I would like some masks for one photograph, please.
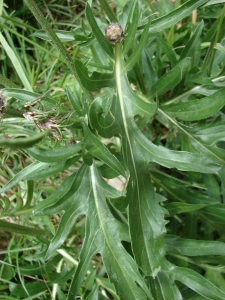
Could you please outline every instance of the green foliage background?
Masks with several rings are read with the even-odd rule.
[[[1,218],[2,242],[0,277],[0,289],[5,299],[99,299],[160,299],[225,299],[224,259],[225,191],[224,161],[225,121],[224,114],[225,94],[224,1],[209,0],[167,1],[86,1],[76,1],[75,6],[65,2],[24,0],[23,5],[12,4],[7,7],[1,3],[0,32],[1,53],[0,100],[2,117],[0,138],[1,154]],[[113,45],[104,37],[104,29],[110,22],[119,22],[126,33],[124,41]],[[120,190],[114,183],[116,177],[124,184]]]

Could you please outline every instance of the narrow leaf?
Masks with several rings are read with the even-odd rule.
[[[82,142],[81,142],[79,143],[78,143],[68,147],[57,148],[55,149],[47,150],[39,148],[31,148],[25,149],[25,153],[26,152],[31,156],[37,160],[41,162],[49,162],[47,163],[62,161],[60,160],[67,159],[72,156],[75,156],[78,152],[82,150]]]
[[[203,20],[197,27],[194,33],[189,40],[185,46],[180,56],[180,60],[184,59],[186,57],[192,57],[194,55],[195,49],[196,48],[198,43],[199,43],[199,40],[204,24]]]
[[[179,6],[179,7],[168,14],[157,19],[152,21],[151,28],[150,26],[149,32],[152,33],[163,31],[164,29],[172,27],[184,18],[190,15],[192,11],[199,7],[200,6],[208,2],[210,0],[197,0],[199,1],[193,0],[189,0],[184,3],[184,4]]]
[[[163,269],[163,273],[164,272],[169,275],[175,280],[179,281],[202,296],[207,299],[213,300],[224,299],[225,297],[225,293],[224,293],[209,281],[202,276],[196,272],[190,269],[180,267],[176,267],[168,262],[164,264],[167,267]]]
[[[107,40],[102,32],[99,28],[95,19],[93,15],[92,10],[89,4],[87,2],[86,9],[86,16],[89,23],[93,32],[93,33],[105,52],[112,58],[114,58],[113,48],[112,47],[108,40]]]
[[[42,169],[49,166],[49,164],[45,163],[35,162],[33,163],[22,170],[18,173],[4,186],[0,189],[0,194],[4,192],[9,189],[20,181],[27,178],[25,177],[30,175]]]
[[[183,102],[181,101],[177,103],[174,103],[162,106],[161,108],[164,112],[169,113],[169,115],[175,118],[177,118],[184,121],[193,121],[205,119],[211,116],[220,110],[225,104],[225,99],[224,95],[225,91],[225,87],[223,87],[216,92],[210,96],[202,99],[191,100],[187,102]]]
[[[30,174],[26,176],[26,179],[31,180],[37,180],[37,179],[49,177],[59,173],[60,172],[68,168],[75,163],[80,159],[81,155],[77,155],[65,161],[66,162],[56,164],[52,166],[49,165],[48,168],[44,168],[43,170],[39,170],[39,172],[37,172]]]
[[[2,44],[3,48],[10,59],[17,73],[24,86],[27,90],[32,91],[32,88],[30,83],[24,71],[25,68],[24,67],[22,64],[22,63],[17,57],[12,49],[0,31],[0,43]]]
[[[173,238],[165,238],[165,242],[167,247],[168,248],[170,253],[171,251],[182,255],[189,256],[193,256],[212,255],[225,255],[225,245],[223,242],[215,241],[194,240],[190,239],[184,239],[173,236],[171,237]]]
[[[74,33],[70,31],[60,30],[54,30],[55,33],[62,43],[63,42],[68,42],[73,41],[75,40],[74,35]],[[47,41],[51,41],[51,40],[48,34],[43,30],[38,30],[31,34],[31,35],[42,39]]]
[[[133,6],[128,17],[126,28],[126,37],[124,42],[123,51],[124,55],[129,51],[133,44],[135,36],[137,29],[138,22],[139,16],[139,7],[138,2],[134,3],[135,6]],[[132,14],[132,20],[131,17],[131,12]]]
[[[0,228],[1,230],[10,232],[19,234],[24,235],[43,237],[46,233],[46,231],[44,230],[39,229],[15,224],[1,220],[0,221]]]
[[[167,210],[171,216],[182,213],[190,212],[191,211],[195,211],[200,209],[204,207],[206,205],[204,204],[189,204],[177,202],[171,202],[173,203],[165,204],[163,207]]]
[[[84,116],[84,112],[82,108],[82,106],[78,98],[78,97],[75,96],[75,93],[72,92],[68,86],[66,86],[66,90],[67,96],[73,109],[77,112],[80,117]],[[79,70],[78,71],[79,73]]]
[[[140,57],[140,55],[145,45],[146,45],[149,32],[150,22],[146,24],[142,33],[141,36],[140,40],[137,46],[133,52],[129,57],[124,66],[124,69],[126,72],[132,69],[139,59]]]
[[[169,71],[160,78],[152,87],[150,94],[153,97],[156,93],[158,97],[159,96],[162,95],[167,92],[173,90],[181,81],[186,75],[189,65],[190,67],[191,58],[185,58],[177,64],[173,69]]]
[[[27,148],[32,146],[38,143],[46,136],[49,131],[44,131],[42,132],[29,137],[23,138],[10,138],[0,139],[0,146],[10,147],[8,148],[13,149]]]

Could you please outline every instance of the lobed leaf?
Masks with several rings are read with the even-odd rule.
[[[69,192],[71,188],[74,183],[74,181],[76,178],[76,173],[72,174],[62,182],[62,184],[48,197],[43,201],[37,204],[34,209],[34,213],[38,215],[42,215],[42,211],[45,209],[47,209],[58,202],[61,198]]]
[[[98,184],[99,178],[94,165],[90,167],[90,184],[92,191],[87,215],[85,239],[80,256],[80,262],[73,279],[67,299],[72,300],[77,293],[78,289],[82,282],[88,268],[92,256],[96,253],[101,253],[110,280],[115,286],[119,296],[122,300],[128,298],[132,300],[141,299],[145,300],[147,296],[152,300],[153,298],[139,273],[135,263],[132,258],[123,247],[121,243],[125,229],[122,224],[117,221],[112,215],[107,205],[101,189]]]
[[[114,87],[115,85],[115,83],[114,74],[110,73],[103,73],[93,72],[92,76],[88,76],[88,71],[86,67],[84,66],[82,62],[76,59],[74,63],[78,74],[79,74],[80,79],[85,88],[90,91],[94,91],[100,89],[104,87]]]
[[[124,167],[113,154],[110,153],[110,152],[96,136],[91,133],[86,124],[84,124],[84,142],[85,146],[89,153],[101,160],[114,170],[119,174],[123,175],[126,179],[127,175],[127,172]]]

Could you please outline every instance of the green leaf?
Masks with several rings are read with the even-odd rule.
[[[167,167],[174,167],[183,170],[190,170],[200,172],[213,172],[219,169],[218,165],[206,157],[196,154],[186,152],[169,150],[165,148],[154,145],[140,132],[132,117],[138,114],[147,116],[152,113],[149,109],[145,109],[146,103],[140,100],[131,90],[127,79],[123,71],[123,63],[121,57],[121,46],[116,43],[116,70],[117,92],[118,96],[117,101],[118,108],[116,110],[117,114],[115,117],[119,126],[122,138],[122,146],[127,166],[130,172],[130,177],[128,185],[127,198],[129,201],[129,221],[132,249],[136,260],[140,267],[146,274],[155,276],[160,269],[162,263],[164,258],[164,246],[163,237],[165,230],[165,222],[163,216],[163,211],[155,199],[154,191],[150,184],[148,177],[149,172],[148,167],[148,162],[156,162]],[[145,228],[149,228],[147,233]]]
[[[120,300],[120,299],[116,293],[114,285],[111,283],[110,282],[108,278],[101,277],[101,279],[99,276],[98,281],[99,285],[103,287],[105,289],[112,295],[113,295],[114,299],[116,300]]]
[[[24,73],[25,68],[21,59],[19,59],[19,57],[18,53],[15,53],[8,43],[4,36],[3,36],[1,32],[0,33],[0,42],[3,48],[11,61],[18,76],[22,82],[24,86],[27,90],[32,91],[32,88],[30,82],[29,82],[27,74]]]
[[[126,179],[127,175],[127,171],[125,169],[115,156],[112,154],[110,152],[97,137],[93,134],[91,132],[88,128],[86,124],[84,124],[84,142],[85,146],[89,153],[101,160],[114,170],[119,174],[123,175]]]
[[[98,285],[94,284],[91,285],[92,290],[88,295],[86,298],[86,300],[96,300],[100,299],[98,297],[99,293],[98,289]]]
[[[16,98],[16,99],[20,100],[21,106],[23,106],[28,103],[30,103],[32,106],[32,102],[36,101],[37,99],[41,99],[41,103],[46,103],[50,106],[50,110],[51,109],[55,108],[56,103],[54,99],[51,97],[47,95],[41,95],[37,93],[32,92],[21,89],[13,88],[6,88],[8,89],[3,89],[3,95],[5,98],[10,97]]]
[[[204,204],[189,204],[177,202],[171,202],[173,203],[165,204],[163,207],[167,210],[171,216],[182,213],[190,212],[191,211],[195,211],[200,209],[204,207],[206,205]]]
[[[225,293],[224,293],[209,281],[202,276],[196,272],[190,269],[180,267],[176,267],[176,266],[168,262],[167,261],[164,265],[163,272],[164,272],[170,276],[175,280],[179,281],[202,296],[207,299],[213,300],[224,299],[225,295]]]
[[[151,103],[144,99],[137,97],[131,90],[127,78],[123,72],[123,63],[121,59],[121,46],[116,43],[116,66],[117,96],[117,106],[115,119],[117,120],[122,138],[122,147],[125,161],[130,172],[126,201],[129,202],[129,222],[132,248],[134,255],[136,261],[145,274],[156,276],[157,272],[159,271],[164,258],[164,240],[165,226],[164,213],[157,200],[152,186],[150,180],[148,166],[148,160],[146,160],[145,151],[144,147],[136,141],[136,132],[140,132],[132,117],[137,114],[149,117],[154,113],[156,108],[155,104]]]
[[[66,86],[66,90],[67,96],[73,109],[77,112],[80,117],[84,116],[84,112],[82,108],[82,104],[81,104],[80,100],[75,93],[72,92],[68,86]]]
[[[178,253],[182,255],[188,256],[192,256],[213,255],[225,255],[225,245],[223,242],[215,241],[194,240],[190,239],[185,239],[179,238],[175,236],[171,236],[167,237],[167,235],[165,239],[166,247],[166,251],[169,253],[173,252]]]
[[[65,193],[65,189],[63,195],[54,203],[51,204],[53,205],[48,206],[39,213],[39,215],[51,215],[63,210],[64,211],[69,213],[71,206],[75,209],[71,211],[73,211],[77,209],[81,205],[83,210],[87,208],[85,208],[86,202],[86,198],[88,199],[85,182],[87,186],[87,171],[88,173],[87,168],[86,170],[87,165],[83,164],[80,168],[73,180],[71,187]]]
[[[204,174],[204,181],[205,185],[207,188],[207,193],[209,197],[215,199],[219,202],[221,201],[221,199],[219,183],[216,179],[215,176],[207,174]]]
[[[207,279],[214,284],[224,292],[225,292],[225,280],[221,271],[220,273],[220,270],[212,270],[209,268],[207,268],[206,271],[205,278]]]
[[[135,35],[137,30],[138,21],[139,17],[139,6],[138,2],[134,3],[134,4],[130,11],[127,21],[126,28],[126,36],[123,47],[123,53],[124,55],[129,51],[132,46],[134,42]],[[131,17],[132,15],[132,19]]]
[[[148,118],[149,119],[155,115],[157,108],[157,104],[154,102],[150,102],[148,98],[142,94],[135,93],[131,90],[129,82],[127,78],[128,77],[123,74],[122,74],[123,62],[119,60],[121,59],[120,57],[121,53],[118,53],[118,62],[116,66],[116,71],[117,89],[118,89],[121,96],[121,100],[124,97],[126,101],[124,101],[123,110],[124,110],[124,114],[123,118],[127,118],[128,120],[137,115],[144,116]],[[122,116],[118,116],[118,121],[121,117]],[[127,115],[125,115],[125,110],[127,113]],[[115,47],[119,46],[121,45],[115,45],[117,46]]]
[[[68,42],[73,41],[75,40],[74,35],[74,33],[70,31],[60,30],[54,30],[55,33],[62,43],[63,42]],[[51,39],[47,33],[43,30],[37,30],[30,36],[34,36],[42,39],[47,41],[51,41]]]
[[[46,234],[45,230],[37,229],[39,228],[34,228],[26,226],[24,226],[0,220],[0,228],[1,230],[6,231],[23,235],[35,236],[42,237]]]
[[[25,153],[26,152],[31,156],[37,160],[41,162],[48,162],[46,163],[58,162],[62,160],[68,159],[70,157],[75,155],[80,151],[82,150],[82,142],[79,142],[79,143],[72,145],[73,146],[58,148],[49,150],[38,148],[31,148],[25,149]]]
[[[101,0],[99,1],[102,8],[104,10],[111,22],[118,22],[118,20],[116,16],[113,12],[112,9],[109,4],[108,1],[104,0]]]
[[[132,246],[135,258],[140,267],[145,273],[145,274],[155,276],[160,269],[164,258],[164,238],[165,228],[164,212],[158,202],[151,183],[148,169],[146,165],[136,162],[135,165],[129,165],[130,173],[130,177],[127,192],[127,199],[129,199],[129,224]],[[131,160],[133,156],[128,155],[127,160]]]
[[[91,103],[91,104],[89,108],[89,118],[91,126],[91,127],[96,129],[101,136],[106,138],[110,138],[118,132],[118,128],[114,117],[115,113],[114,114],[115,109],[114,100],[111,98],[105,99],[98,97]]]
[[[54,253],[63,243],[69,234],[71,230],[74,225],[77,218],[81,215],[85,214],[87,210],[87,206],[91,196],[91,188],[89,184],[89,169],[87,166],[83,165],[78,172],[71,188],[66,195],[62,198],[54,205],[41,212],[44,214],[54,214],[55,209],[56,207],[58,211],[64,208],[65,212],[60,221],[59,226],[55,235],[50,243],[45,256],[46,259],[49,259]],[[74,209],[70,209],[71,206]]]
[[[58,203],[61,198],[69,192],[71,188],[74,183],[74,181],[76,178],[76,173],[75,173],[73,174],[72,174],[67,178],[63,181],[59,188],[58,188],[48,197],[43,201],[37,204],[34,209],[34,213],[38,215],[42,215],[42,211],[45,209],[47,209],[53,205]],[[68,199],[68,198],[69,197],[65,198]]]
[[[143,69],[145,77],[146,84],[149,90],[151,90],[154,83],[156,83],[158,79],[156,72],[152,65],[152,59],[150,53],[144,49],[142,53],[142,61]]]
[[[225,99],[224,95],[225,91],[225,87],[223,87],[216,92],[210,96],[202,99],[191,100],[187,102],[178,101],[180,102],[161,106],[161,108],[164,112],[169,114],[172,117],[180,119],[178,120],[188,121],[192,121],[201,120],[209,117],[213,115],[221,109],[225,104]]]
[[[98,183],[100,179],[99,178],[94,165],[90,167],[90,181],[89,186],[91,186],[92,192],[88,204],[89,205],[86,222],[86,227],[85,240],[81,251],[79,264],[73,279],[67,300],[72,300],[77,293],[78,289],[82,282],[90,263],[92,256],[97,253],[101,253],[105,267],[111,282],[115,285],[118,295],[122,299],[128,299],[132,300],[141,299],[145,300],[148,296],[150,300],[154,300],[139,273],[134,261],[121,244],[121,240],[124,240],[124,234],[126,230],[123,224],[117,221],[112,215],[106,202],[101,189]]]
[[[86,17],[97,40],[102,47],[105,52],[112,58],[114,58],[114,55],[112,46],[109,42],[105,37],[101,30],[99,28],[95,19],[93,15],[92,10],[89,4],[87,2],[86,9]]]
[[[108,184],[104,181],[99,181],[99,184],[102,189],[103,192],[106,198],[115,199],[113,198],[118,198],[124,196],[124,192],[119,191]]]
[[[150,22],[146,24],[142,33],[141,36],[140,40],[137,46],[133,52],[129,57],[125,63],[124,66],[124,71],[126,72],[132,69],[139,59],[140,57],[140,55],[145,45],[146,45],[149,32]]]
[[[9,189],[20,181],[24,179],[31,174],[35,173],[33,172],[37,172],[40,170],[49,166],[49,164],[37,162],[35,162],[33,163],[22,170],[18,173],[4,186],[0,189],[0,194],[4,192]]]
[[[210,0],[209,2],[204,5],[207,6],[221,3],[225,3],[225,0]]]
[[[46,164],[43,170],[39,170],[39,172],[31,173],[33,174],[26,175],[26,179],[29,180],[36,180],[40,178],[44,178],[48,177],[53,176],[64,170],[68,168],[75,163],[81,158],[81,155],[78,155],[68,159],[64,162],[55,164],[55,165]]]
[[[32,146],[40,142],[49,132],[50,131],[44,131],[42,132],[29,137],[23,138],[10,138],[0,139],[0,147],[3,146],[11,148],[9,149],[14,149],[27,148]]]
[[[165,74],[154,84],[153,83],[152,89],[150,92],[151,97],[154,97],[155,95],[159,96],[164,94],[169,91],[173,90],[181,81],[186,75],[187,72],[190,65],[191,59],[192,58],[185,58],[177,64],[173,69],[169,71]]]
[[[214,204],[216,205],[208,206],[204,207],[201,211],[207,219],[213,222],[214,222],[215,226],[218,224],[222,229],[225,223],[225,209],[224,204]]]
[[[204,23],[202,20],[201,22],[197,27],[195,30],[195,31],[185,46],[180,56],[180,60],[184,59],[186,57],[193,57],[195,53],[197,47],[199,43],[199,39],[204,25]]]
[[[220,168],[220,166],[212,160],[208,158],[197,153],[193,153],[182,151],[169,150],[169,149],[159,146],[157,146],[152,143],[144,136],[140,133],[136,125],[134,123],[133,126],[130,126],[129,129],[135,141],[139,146],[142,150],[142,155],[149,161],[155,162],[166,167],[172,168],[176,168],[179,170],[199,172],[206,173],[212,173],[217,172]]]
[[[103,73],[93,72],[92,76],[89,77],[87,68],[85,67],[81,61],[76,59],[74,63],[78,74],[79,74],[80,79],[85,88],[90,91],[94,91],[100,89],[104,87],[114,87],[115,85],[115,83],[114,74],[110,73]]]
[[[216,144],[219,140],[223,140],[223,132],[225,129],[224,122],[220,121],[220,119],[216,119],[212,123],[199,125],[192,127],[190,127],[182,124],[170,117],[171,116],[160,109],[158,111],[165,117],[174,125],[178,128],[181,134],[182,142],[182,149],[194,152],[198,152],[206,156],[212,160],[219,165],[223,166],[225,162],[225,153],[223,149],[217,147]]]
[[[161,47],[161,51],[166,53],[167,56],[169,60],[170,66],[171,64],[171,69],[172,69],[177,65],[177,61],[176,54],[174,50],[174,49],[171,48],[163,39],[157,38],[157,41],[160,43]],[[183,78],[183,73],[182,76]]]
[[[223,53],[225,54],[225,47],[219,43],[218,42],[214,48],[219,50]]]
[[[193,0],[188,0],[190,1],[186,1],[183,5],[181,5],[176,9],[169,13],[164,16],[163,16],[152,21],[151,28],[150,26],[149,32],[152,33],[163,31],[164,29],[172,27],[184,18],[190,15],[194,9],[195,9],[209,1],[210,0],[197,0],[199,1]]]
[[[21,284],[10,284],[10,290],[11,294],[17,297],[23,297],[24,299],[30,296],[30,297],[45,291],[46,289],[46,285],[44,282],[36,281],[37,282],[27,283],[26,284],[26,290],[25,290],[23,285]]]
[[[50,24],[43,15],[39,8],[38,9],[37,3],[33,0],[24,0],[26,5],[27,5],[37,20],[41,25],[42,27],[46,32],[51,40],[52,44],[56,47],[59,52],[62,59],[63,59],[82,88],[83,92],[85,96],[88,100],[90,103],[92,100],[92,96],[83,86],[78,75],[74,66],[73,61],[71,57],[62,43],[58,37],[55,33]]]
[[[150,279],[151,289],[153,292],[154,290],[154,299],[158,299],[169,300],[174,299],[179,300],[183,300],[183,298],[178,288],[169,277],[165,274],[161,272],[159,272],[157,276],[153,279],[153,278]]]

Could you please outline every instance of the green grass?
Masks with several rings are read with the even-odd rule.
[[[41,1],[25,0],[20,6],[15,0],[7,9],[0,1],[0,16],[1,69],[0,80],[1,94],[0,159],[1,163],[0,176],[0,289],[1,299],[82,299],[169,300],[225,299],[225,280],[224,276],[225,258],[224,232],[225,220],[224,141],[225,67],[224,21],[225,5],[214,1],[127,1],[89,1]],[[125,32],[124,41],[113,45],[104,37],[104,29],[109,22],[119,21]],[[119,186],[115,178],[123,183]]]

